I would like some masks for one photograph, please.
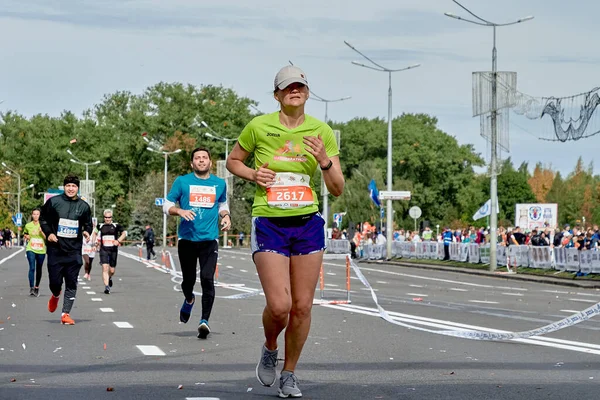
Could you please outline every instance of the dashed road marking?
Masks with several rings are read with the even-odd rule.
[[[412,284],[408,286],[411,286],[409,287],[421,288],[424,286],[422,285],[418,285]]]
[[[151,356],[163,356],[167,355],[158,347],[153,345],[136,345],[136,346],[144,355]]]
[[[581,310],[560,310],[560,312],[563,312],[571,314],[576,313],[577,313]]]
[[[596,300],[584,299],[570,298],[569,301],[581,302],[588,303],[597,303],[597,301]]]
[[[242,269],[240,269],[240,273],[241,272],[247,273],[249,271]]]
[[[89,286],[83,286],[82,289],[87,290],[91,289],[91,287]]]
[[[428,295],[426,294],[410,293],[406,293],[406,295],[413,296],[424,297],[428,297]]]
[[[126,322],[112,322],[119,328],[133,328],[133,327],[130,323]]]
[[[506,292],[508,293],[502,293],[502,295],[513,296],[523,296],[523,294],[521,293],[510,293]]]
[[[102,298],[91,298],[91,301],[99,302],[103,301]]]
[[[90,295],[94,295],[97,293],[94,291],[87,291],[86,294]]]
[[[457,288],[451,288],[448,290],[461,292],[465,292],[469,291],[467,289]]]
[[[336,273],[331,272],[327,272],[326,275],[335,276],[336,276]]]
[[[473,300],[468,300],[468,301],[473,303],[490,304],[500,304],[497,302],[493,301],[489,301]]]
[[[104,313],[113,313],[114,311],[114,309],[110,308],[100,308],[100,311]]]

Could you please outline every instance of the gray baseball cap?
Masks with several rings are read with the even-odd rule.
[[[282,68],[277,74],[274,80],[274,88],[282,90],[288,86],[293,83],[301,83],[308,86],[308,82],[305,73],[299,68],[295,66],[290,65]]]

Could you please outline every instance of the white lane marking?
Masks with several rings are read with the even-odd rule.
[[[119,328],[133,328],[133,327],[130,323],[126,322],[112,322]]]
[[[94,295],[97,293],[94,291],[87,291],[86,294],[90,295]]]
[[[111,308],[100,308],[100,311],[104,313],[112,313],[115,311]]]
[[[599,297],[600,295],[600,294],[590,293],[581,293],[577,292],[576,295],[583,296],[590,296]]]
[[[247,273],[248,271],[244,269],[240,269],[241,272]]]
[[[100,302],[103,301],[102,298],[91,298],[92,301]]]
[[[0,265],[16,256],[18,254],[25,250],[24,246],[23,248],[22,246],[18,251],[0,260]]]
[[[336,273],[331,272],[327,272],[326,275],[335,276],[336,276]]]
[[[521,293],[510,293],[506,292],[508,293],[502,293],[502,295],[513,296],[523,296],[523,294]]]
[[[384,274],[399,276],[431,281],[449,283],[457,285],[461,285],[477,287],[484,288],[501,288],[492,285],[479,284],[446,279],[427,277],[415,275],[396,272],[378,269],[361,267],[361,270],[364,271],[376,272]],[[503,288],[507,287],[502,287]]]
[[[151,356],[163,356],[167,355],[158,347],[153,345],[136,345],[136,346],[144,355]]]
[[[359,290],[370,291],[370,289],[368,288],[362,288]],[[373,291],[377,291],[375,292],[379,291],[379,289],[373,288]]]
[[[426,326],[439,328],[445,330],[473,330],[491,332],[507,333],[507,331],[484,327],[428,318],[388,311],[389,315],[396,320],[407,323],[420,324]],[[600,355],[600,344],[595,344],[576,341],[571,341],[541,336],[536,336],[525,339],[512,339],[512,341],[562,349],[586,353],[591,354]],[[348,312],[360,313],[375,317],[380,318],[379,312],[372,308],[364,307],[353,305],[340,305],[322,304],[322,306],[341,310]]]
[[[412,287],[419,288],[425,287],[422,285],[418,285],[412,284],[408,286]]]
[[[466,292],[468,291],[467,289],[457,288],[450,288],[449,290],[462,292]]]
[[[558,310],[561,312],[565,312],[570,314],[577,313],[580,311],[578,310]]]
[[[498,289],[505,290],[522,291],[527,291],[529,290],[525,288],[507,287],[499,286],[495,288]]]
[[[186,397],[186,400],[220,400],[219,398],[213,397]]]
[[[386,284],[389,282],[383,281],[376,281],[376,283],[381,284]]]
[[[540,291],[550,293],[563,294],[567,294],[570,292],[566,291],[552,290],[542,290]]]
[[[243,257],[240,257],[241,262],[242,261],[246,261],[247,259]]]
[[[414,296],[423,297],[428,297],[428,295],[426,294],[410,293],[406,293],[406,295]]]
[[[326,284],[324,286],[333,287],[337,287],[340,285],[334,284]]]
[[[473,300],[468,300],[468,302],[476,303],[489,304],[500,304],[497,302],[493,301],[489,301]]]
[[[226,268],[231,269],[235,268],[232,266],[228,266],[230,265],[226,266]]]
[[[91,287],[89,286],[83,286],[82,289],[87,290],[91,289]]]
[[[597,303],[597,301],[595,300],[584,299],[570,298],[569,301],[579,302],[590,303]]]

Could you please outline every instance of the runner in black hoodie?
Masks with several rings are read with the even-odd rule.
[[[40,224],[42,230],[46,236],[47,244],[47,263],[50,287],[52,294],[48,303],[48,309],[51,313],[56,310],[61,292],[63,280],[65,284],[65,292],[61,320],[61,324],[74,325],[73,321],[69,314],[73,305],[76,296],[78,275],[82,265],[82,240],[84,236],[87,240],[92,232],[91,214],[89,204],[77,196],[80,182],[78,176],[68,175],[64,180],[64,193],[49,199],[41,209]]]

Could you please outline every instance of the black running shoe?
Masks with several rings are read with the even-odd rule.
[[[113,285],[113,283],[112,278],[109,278],[109,287],[112,287]]]
[[[104,294],[110,294],[110,287],[108,286],[106,286],[104,292]]]

